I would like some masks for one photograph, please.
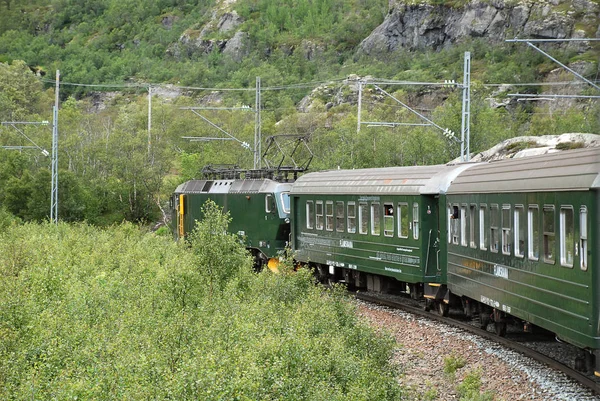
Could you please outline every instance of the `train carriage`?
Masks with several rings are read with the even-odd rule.
[[[598,212],[600,205],[600,148],[585,149],[476,165],[462,172],[454,181],[448,190],[445,202],[448,230],[446,240],[448,250],[447,285],[451,293],[461,297],[464,307],[480,306],[482,325],[486,325],[489,316],[494,320],[498,334],[505,334],[507,315],[521,319],[527,328],[533,324],[554,332],[560,338],[581,348],[596,352],[600,347],[600,279],[598,270],[600,258],[600,222]],[[596,354],[596,372],[600,358]]]
[[[218,180],[192,180],[179,185],[175,191],[171,200],[173,213],[174,232],[176,239],[181,238],[193,230],[196,220],[202,220],[202,207],[206,201],[210,199],[223,209],[225,213],[230,212],[231,222],[228,228],[230,232],[240,234],[244,239],[246,246],[254,256],[256,268],[260,268],[267,263],[272,267],[276,266],[279,258],[288,244],[290,231],[289,216],[289,193],[292,183],[275,181],[270,179],[222,179]]]
[[[432,283],[437,290],[445,280],[445,243],[439,241],[439,232],[446,229],[439,226],[438,196],[445,191],[448,185],[457,174],[469,166],[438,166],[379,168],[355,170],[338,170],[310,173],[301,177],[294,183],[291,193],[292,247],[297,259],[315,267],[321,278],[340,279],[350,284],[374,290],[384,290],[389,287],[395,287],[416,297],[424,293],[423,283]],[[433,293],[433,297],[441,295]]]

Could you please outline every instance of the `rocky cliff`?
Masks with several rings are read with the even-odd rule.
[[[437,49],[448,46],[465,38],[485,37],[492,42],[499,42],[516,37],[523,38],[551,38],[555,39],[570,38],[600,37],[600,5],[598,1],[586,0],[543,0],[539,1],[489,0],[477,0],[465,2],[462,6],[451,7],[447,1],[442,5],[437,5],[407,1],[390,0],[390,9],[383,23],[372,32],[360,45],[359,52],[367,55],[394,51],[402,48],[407,50],[428,49]],[[581,46],[583,51],[590,43],[578,42],[577,46]]]

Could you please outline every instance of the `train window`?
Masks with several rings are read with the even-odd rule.
[[[316,229],[319,230],[323,230],[323,225],[324,221],[323,214],[323,201],[316,201]]]
[[[273,212],[274,208],[274,202],[273,195],[271,194],[267,194],[265,197],[265,212],[268,213],[269,213]]]
[[[360,204],[359,202],[359,230],[360,234],[367,234],[368,232],[368,222],[369,220],[368,207],[367,203],[365,203],[361,202]]]
[[[419,221],[420,223],[419,214],[419,204],[417,203],[413,203],[413,239],[418,240],[419,238]]]
[[[347,228],[349,233],[355,233],[356,231],[356,207],[355,202],[348,202],[347,205]]]
[[[312,201],[307,201],[306,204],[306,228],[309,229],[313,229],[314,227],[315,216],[314,211],[314,202]]]
[[[539,260],[539,210],[538,205],[530,205],[528,211],[528,255],[529,259],[534,260]]]
[[[452,229],[453,209],[451,204],[448,204],[447,217],[447,227],[448,239],[448,243],[452,243]]]
[[[327,231],[333,231],[333,218],[334,214],[333,207],[333,201],[326,201],[325,212],[326,216],[325,221],[325,227]]]
[[[514,214],[514,236],[515,252],[515,256],[520,258],[524,257],[525,247],[525,228],[524,209],[524,205],[515,205]]]
[[[389,237],[393,236],[394,232],[394,211],[393,204],[389,203],[384,203],[384,236],[388,236]]]
[[[460,234],[460,221],[459,206],[457,205],[453,205],[451,211],[452,209],[451,216],[451,225],[452,239],[452,243],[457,245],[459,244]]]
[[[467,206],[468,205],[464,204],[461,207],[461,212],[460,210],[461,216],[460,221],[461,227],[460,231],[461,237],[461,245],[465,247],[468,245],[467,242]]]
[[[511,253],[512,240],[511,233],[512,226],[511,225],[511,206],[504,204],[502,207],[501,217],[502,233],[502,253],[506,255],[510,255]]]
[[[376,202],[372,202],[374,203],[371,203],[371,234],[374,235],[380,235],[381,228],[380,215],[380,204]]]
[[[554,263],[555,259],[555,210],[553,205],[545,205],[543,209],[543,217],[542,221],[543,225],[543,251],[544,261],[547,263]]]
[[[287,214],[289,214],[291,210],[290,209],[290,199],[289,192],[284,192],[280,193],[280,198],[283,212]]]
[[[475,249],[477,248],[476,239],[476,231],[477,227],[476,222],[476,207],[475,203],[470,205],[469,214],[469,237],[470,247]]]
[[[488,226],[488,222],[486,218],[487,210],[487,205],[481,203],[479,211],[479,230],[480,228],[479,234],[480,234],[479,238],[480,246],[479,246],[481,250],[488,250],[489,240],[488,232],[489,234]]]
[[[397,208],[398,212],[397,211],[398,227],[398,236],[401,238],[408,238],[409,232],[409,226],[408,203],[399,203]]]
[[[561,265],[567,267],[573,267],[574,255],[574,214],[572,206],[561,206],[560,215],[560,232],[559,230],[560,238],[560,255]]]
[[[587,256],[588,251],[587,234],[587,206],[581,206],[580,211],[580,247],[579,251],[580,253],[580,268],[585,271],[587,270],[588,266],[588,260]]]
[[[490,211],[490,250],[497,253],[499,250],[499,242],[500,240],[499,235],[500,213],[499,205],[495,204],[491,204]]]
[[[337,201],[336,204],[336,231],[341,232],[343,232],[345,228],[344,223],[345,216],[344,215],[344,202],[342,201]]]

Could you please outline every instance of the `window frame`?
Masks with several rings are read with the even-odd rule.
[[[476,216],[478,215],[477,210],[477,205],[473,203],[469,205],[469,214],[470,216],[469,221],[470,225],[469,228],[469,246],[473,249],[477,249],[477,244],[476,237],[477,239],[477,234],[476,230],[477,226]]]
[[[525,244],[526,236],[525,213],[525,208],[523,204],[516,204],[513,211],[514,249],[514,256],[520,258],[524,258],[526,249]],[[520,246],[522,241],[523,246],[521,250]]]
[[[272,213],[274,208],[273,208],[275,201],[274,203],[274,198],[273,194],[269,193],[265,195],[265,213]]]
[[[408,239],[410,234],[410,223],[409,206],[408,202],[399,202],[397,205],[397,230],[399,238]],[[403,220],[403,216],[405,216],[405,221],[406,223],[404,228],[402,224]],[[406,235],[403,235],[403,228],[407,229],[406,230]],[[405,213],[401,212],[404,207]]]
[[[575,259],[575,217],[573,205],[561,205],[559,215],[559,247],[560,265],[569,268],[573,268]],[[567,213],[570,212],[571,216],[570,233],[566,232],[569,227],[567,225]],[[569,250],[571,253],[571,259],[570,264],[567,258]],[[571,237],[570,249],[568,249],[569,245],[567,242],[569,238],[569,233]]]
[[[413,204],[412,216],[413,218],[412,222],[413,238],[414,240],[418,240],[420,235],[420,220],[419,207],[419,203],[415,202]]]
[[[371,202],[370,207],[370,215],[371,235],[376,236],[381,236],[381,211],[380,202]]]
[[[528,248],[527,252],[529,260],[535,261],[539,261],[540,251],[539,247],[540,241],[540,209],[538,204],[529,204],[527,211],[527,228]],[[533,213],[535,210],[535,222]],[[537,248],[537,256],[534,254]]]
[[[328,231],[334,231],[334,208],[333,206],[334,204],[332,200],[327,200],[325,204],[325,230]]]
[[[394,227],[395,223],[394,218],[394,206],[392,202],[384,202],[383,205],[383,233],[385,237],[394,237]],[[389,224],[391,231],[387,229]],[[391,224],[389,223],[391,219]]]
[[[315,225],[315,210],[314,201],[312,200],[307,200],[305,204],[306,218],[306,228],[311,230],[314,229]]]
[[[494,253],[499,253],[501,245],[500,231],[501,227],[501,221],[500,205],[494,203],[490,205],[490,216],[489,220],[490,228],[490,251]]]
[[[335,206],[335,226],[336,232],[344,232],[345,230],[345,218],[346,220],[345,211],[345,202],[343,201],[336,201]],[[340,216],[340,212],[341,210],[341,214]]]
[[[363,235],[367,235],[369,231],[369,223],[370,219],[369,214],[369,207],[367,202],[359,202],[359,207],[358,211],[359,217],[359,233]]]
[[[502,204],[500,225],[501,227],[501,245],[500,245],[503,255],[511,255],[512,242],[511,231],[513,230],[512,223],[513,217],[511,214],[512,209],[510,204]]]
[[[459,245],[461,240],[461,233],[460,210],[460,206],[457,202],[451,205],[451,220],[450,218],[451,226],[451,239],[452,237],[451,243],[455,245]]]
[[[350,233],[356,233],[356,203],[353,201],[348,201],[346,204],[346,210],[347,228],[347,232]],[[352,205],[352,209],[353,213],[352,214],[350,213],[351,207]]]
[[[556,264],[556,210],[555,205],[546,204],[543,207],[542,225],[543,261],[548,264]],[[551,228],[554,230],[550,231],[545,230],[548,228],[546,224],[547,220],[546,217],[547,212],[552,213]]]
[[[323,230],[324,228],[324,205],[322,200],[317,200],[315,204],[315,229],[318,230]],[[320,214],[319,211],[319,205],[320,207]]]
[[[480,250],[488,251],[489,247],[489,231],[487,226],[489,223],[489,218],[485,218],[488,210],[488,205],[483,203],[479,205],[479,230],[480,228],[479,237],[479,246]]]
[[[460,242],[463,247],[467,247],[468,246],[467,235],[467,227],[468,223],[467,218],[467,206],[469,206],[465,203],[466,204],[461,204],[460,209]]]
[[[580,267],[581,271],[588,271],[588,254],[587,256],[588,248],[588,209],[586,205],[581,205],[579,211],[579,226],[580,230],[579,241]]]

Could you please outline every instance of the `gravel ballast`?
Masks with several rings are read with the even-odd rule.
[[[359,314],[365,318],[374,326],[388,332],[395,337],[399,346],[394,357],[402,372],[399,380],[411,393],[410,399],[421,400],[460,400],[460,395],[457,389],[467,376],[480,375],[482,399],[505,400],[600,400],[590,391],[575,383],[564,375],[508,349],[463,331],[440,323],[417,317],[405,312],[357,301],[359,305]],[[452,374],[444,371],[445,362],[459,359],[465,365],[458,368]]]

